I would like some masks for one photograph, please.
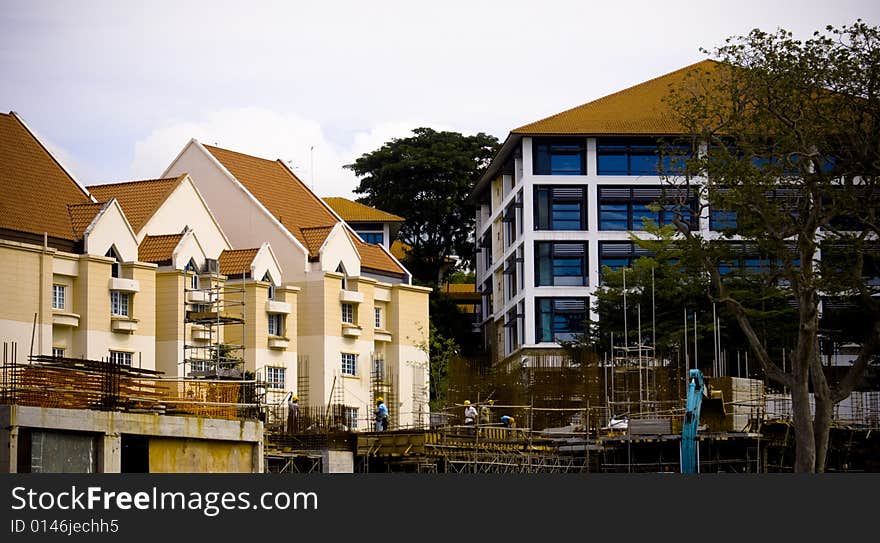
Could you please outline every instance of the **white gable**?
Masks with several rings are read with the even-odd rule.
[[[115,246],[121,260],[125,262],[138,261],[138,242],[133,231],[116,199],[112,198],[104,207],[89,226],[84,233],[84,252],[91,255],[104,256],[111,247]]]
[[[341,262],[349,276],[361,276],[360,263],[360,256],[355,246],[346,231],[342,222],[336,224],[330,232],[319,250],[321,270],[326,271],[335,272]]]

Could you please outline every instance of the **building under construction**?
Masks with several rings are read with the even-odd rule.
[[[393,428],[386,432],[349,432],[334,405],[303,411],[299,428],[269,428],[266,443],[267,471],[286,472],[303,471],[525,473],[591,472],[595,473],[672,472],[680,471],[680,447],[687,386],[684,368],[654,358],[648,348],[618,348],[614,355],[600,358],[593,352],[567,353],[526,352],[515,361],[493,367],[459,359],[450,370],[450,409],[432,415],[430,428]],[[725,376],[708,376],[698,435],[700,471],[705,472],[755,473],[792,471],[794,442],[789,395],[770,391],[762,380]],[[878,431],[880,427],[880,392],[857,392],[836,407],[827,471],[877,471]],[[474,425],[464,425],[464,400],[492,411]],[[503,414],[515,419],[515,427],[505,427],[499,420]]]

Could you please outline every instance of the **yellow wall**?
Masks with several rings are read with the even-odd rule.
[[[149,469],[151,473],[253,473],[254,444],[229,441],[220,441],[151,437],[149,441]]]
[[[52,327],[51,292],[53,273],[53,256],[57,252],[53,249],[48,249],[44,252],[39,246],[0,240],[0,322],[2,341],[17,342],[18,362],[27,362],[32,336],[34,340],[34,354],[51,354],[52,340]],[[36,327],[33,325],[36,313]]]

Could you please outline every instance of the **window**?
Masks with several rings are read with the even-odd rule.
[[[584,324],[587,318],[587,308],[588,298],[536,298],[536,342],[553,342],[574,340],[577,335],[584,332]]]
[[[358,407],[345,407],[345,424],[348,428],[352,430],[357,429],[358,425]]]
[[[536,286],[588,286],[587,246],[586,242],[578,243],[535,242],[535,274]]]
[[[644,219],[649,220],[660,226],[671,224],[676,215],[687,224],[693,226],[695,201],[694,195],[685,196],[685,192],[674,188],[654,187],[599,187],[599,230],[610,230],[623,231],[644,229]],[[655,203],[660,207],[656,210],[651,210]],[[676,194],[671,191],[680,192]]]
[[[552,139],[536,138],[533,142],[533,174],[538,175],[586,175],[585,139]]]
[[[66,285],[53,284],[52,289],[52,309],[64,310],[66,306]]]
[[[384,232],[357,232],[360,237],[367,243],[376,244],[384,244]]]
[[[343,303],[341,306],[341,314],[342,322],[352,324],[354,323],[354,308],[353,304],[347,303]]]
[[[488,270],[491,266],[493,262],[493,257],[491,233],[491,229],[482,236],[479,245],[479,250],[483,256],[484,270]]]
[[[198,273],[198,268],[194,260],[191,259],[185,268],[185,272],[189,277],[189,288],[192,290],[196,290],[200,288],[199,278]]]
[[[273,282],[271,277],[267,271],[262,278],[262,282],[269,283],[267,294],[267,298],[270,300],[274,300],[275,296],[275,286]]]
[[[535,230],[586,230],[586,211],[587,207],[586,186],[564,187],[535,186]]]
[[[382,309],[378,307],[374,307],[374,326],[377,330],[382,328]]]
[[[112,258],[116,261],[112,264],[111,272],[111,276],[115,278],[120,278],[121,266],[120,264],[121,260],[115,247],[111,247],[107,252],[105,256]]]
[[[357,363],[358,355],[351,353],[341,353],[341,368],[342,374],[347,375],[357,375]]]
[[[347,288],[347,273],[343,264],[340,262],[336,270],[337,273],[341,273],[343,276],[341,282],[341,288],[344,290],[348,289]]]
[[[376,382],[384,382],[386,379],[385,362],[383,358],[375,358],[373,361],[373,370],[372,379]]]
[[[210,361],[206,360],[196,359],[192,359],[190,365],[190,369],[191,373],[208,373],[210,366]]]
[[[63,358],[64,356],[65,350],[66,349],[53,347],[52,350],[52,356],[56,358]]]
[[[521,251],[518,249],[515,254],[511,255],[506,261],[502,273],[504,276],[507,289],[507,300],[513,299],[516,295],[521,285],[519,279],[522,275],[520,270],[522,263]]]
[[[598,138],[597,143],[597,165],[598,175],[650,175],[654,176],[674,173],[683,169],[683,161],[690,157],[690,150],[688,146],[665,145],[652,138]]]
[[[114,351],[110,351],[110,363],[112,364],[130,366],[132,365],[132,354],[134,354],[130,352]]]
[[[129,294],[119,291],[111,291],[111,314],[115,316],[130,316],[129,307]]]
[[[266,380],[268,388],[273,389],[285,389],[286,377],[286,368],[280,367],[272,367],[266,366]]]
[[[509,354],[516,350],[521,344],[520,327],[520,321],[523,317],[523,314],[517,308],[521,309],[523,305],[521,301],[517,306],[508,311],[504,325],[505,329],[506,345],[506,354]]]
[[[273,336],[282,336],[284,332],[284,314],[273,313],[268,315],[268,335]]]
[[[634,242],[600,242],[599,246],[600,264],[600,268],[607,267],[614,271],[623,268],[630,268],[637,259],[643,256],[651,256],[652,253],[639,247]]]

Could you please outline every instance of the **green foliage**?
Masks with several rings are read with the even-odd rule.
[[[701,151],[685,162],[684,171],[669,176],[670,185],[697,191],[701,205],[734,213],[737,221],[717,235],[705,235],[677,221],[678,234],[672,242],[683,270],[705,276],[711,299],[724,303],[769,378],[791,389],[798,455],[796,471],[823,470],[831,406],[849,395],[880,345],[880,304],[873,298],[879,286],[869,279],[878,271],[867,266],[877,255],[880,153],[880,29],[858,21],[851,25],[827,28],[802,42],[782,28],[774,33],[754,30],[746,36],[732,37],[711,53],[721,64],[705,71],[696,71],[667,98],[692,147]],[[850,371],[837,382],[829,382],[820,363],[819,338],[834,335],[820,326],[820,297],[847,299],[860,314],[864,325],[859,339],[863,349]],[[781,370],[760,331],[762,320],[773,333],[780,331],[791,360],[786,371]],[[807,391],[815,393],[816,418],[811,420]],[[818,266],[822,254],[830,257]],[[834,258],[835,251],[847,257]]]
[[[497,138],[481,133],[469,137],[455,132],[438,132],[428,128],[415,128],[411,137],[394,139],[377,150],[363,155],[352,164],[346,166],[362,179],[355,192],[365,195],[357,201],[404,217],[406,221],[400,230],[398,238],[411,247],[405,263],[420,284],[439,284],[442,270],[451,264],[451,257],[458,256],[466,263],[473,259],[474,249],[473,239],[474,212],[464,201],[498,149]]]

